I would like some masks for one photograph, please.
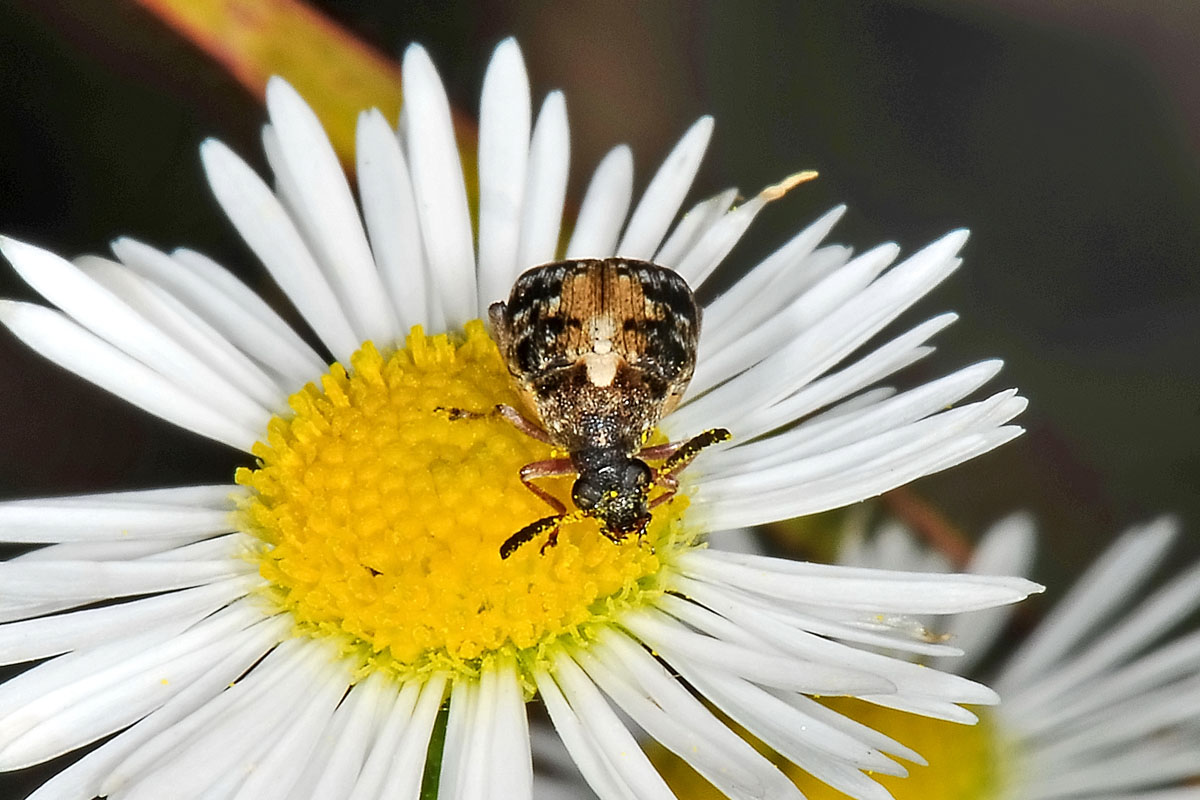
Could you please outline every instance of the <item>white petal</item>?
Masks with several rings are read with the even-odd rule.
[[[688,763],[722,792],[733,797],[778,798],[803,798],[793,783],[734,732],[719,721],[642,648],[612,630],[600,633],[599,642],[585,649],[577,649],[573,655],[591,678],[649,734]]]
[[[386,708],[385,694],[389,680],[380,671],[374,671],[364,680],[351,688],[335,712],[331,723],[322,736],[323,752],[310,760],[293,790],[298,798],[336,799],[348,797],[367,755],[370,743],[374,739]]]
[[[514,39],[508,37],[497,46],[483,81],[479,122],[479,229],[478,266],[480,303],[479,312],[482,316],[491,302],[506,297],[514,276],[521,267],[517,256],[521,235],[522,210],[525,197],[532,114],[529,81],[519,47]]]
[[[384,796],[381,788],[386,779],[391,762],[409,724],[422,689],[422,682],[418,680],[405,681],[397,692],[393,684],[384,694],[381,723],[368,745],[369,749],[349,796],[358,800],[370,800]]]
[[[1160,520],[1153,524],[1133,529],[1108,548],[1076,582],[1069,593],[1061,600],[1007,662],[997,681],[998,688],[1008,697],[1035,677],[1045,673],[1110,613],[1121,606],[1161,561],[1178,531],[1170,520]]]
[[[0,562],[0,592],[7,596],[38,598],[87,598],[95,596],[119,597],[188,587],[230,578],[256,570],[253,564],[232,559],[183,563],[138,561],[132,562]]]
[[[530,145],[526,191],[522,212],[520,242],[515,269],[510,273],[510,281],[528,267],[554,260],[557,250],[569,169],[570,151],[569,131],[565,101],[562,93],[557,91],[549,94],[544,101],[535,124]],[[502,290],[492,300],[502,299],[507,294]],[[484,303],[489,298],[481,298]]]
[[[686,254],[694,248],[697,242],[722,216],[727,214],[738,196],[738,189],[731,188],[698,203],[684,214],[654,257],[652,262],[674,269],[687,279],[689,277],[678,268]],[[696,286],[688,279],[689,285]]]
[[[673,219],[677,213],[694,179],[712,134],[713,118],[705,115],[691,126],[668,156],[648,186],[632,215],[616,254],[624,258],[649,260],[658,249]]]
[[[769,203],[782,197],[794,186],[815,177],[815,173],[805,172],[791,176],[778,184],[767,187],[749,201],[723,216],[705,229],[696,243],[679,262],[677,270],[692,287],[700,287],[738,242],[756,216]]]
[[[306,688],[302,704],[298,704],[299,712],[269,745],[263,757],[244,764],[248,774],[235,796],[235,800],[288,800],[294,796],[292,789],[300,775],[296,765],[307,763],[321,735],[329,724],[331,718],[350,681],[350,671],[345,663],[326,664],[319,679]]]
[[[260,623],[233,637],[231,653],[219,663],[212,665],[198,677],[186,685],[160,708],[58,774],[31,796],[31,800],[52,800],[63,797],[90,797],[110,794],[101,790],[101,784],[114,768],[145,743],[157,739],[159,735],[210,702],[251,666],[286,633],[292,622],[281,616]]]
[[[88,609],[59,615],[11,623],[0,626],[0,663],[9,664],[38,659],[99,645],[111,638],[118,638],[129,631],[145,628],[174,617],[185,619],[217,609],[246,593],[250,587],[246,578],[240,578],[118,604]]]
[[[26,282],[77,322],[105,341],[144,364],[194,397],[205,398],[208,405],[240,424],[252,429],[264,427],[271,413],[236,388],[222,375],[205,364],[190,351],[140,314],[127,303],[65,260],[49,252],[0,236],[0,248]]]
[[[58,312],[28,303],[0,300],[0,321],[20,339],[41,355],[87,380],[148,412],[190,431],[248,452],[259,435],[258,431],[233,420],[139,361],[122,352]]]
[[[221,142],[210,138],[201,145],[202,160],[214,195],[235,227],[297,309],[338,360],[344,361],[356,350],[360,343],[336,297],[291,218],[270,189],[250,167]]]
[[[621,229],[632,200],[633,168],[632,152],[627,145],[619,145],[609,152],[598,165],[582,201],[566,255],[568,259],[591,258],[605,258],[613,255]]]
[[[313,111],[287,82],[276,76],[267,81],[266,100],[283,161],[280,166],[286,171],[296,192],[293,209],[327,279],[340,298],[342,306],[361,340],[370,339],[382,344],[394,340],[400,331],[369,248],[355,203],[338,159],[320,122]]]
[[[129,268],[168,291],[219,331],[233,344],[260,363],[287,379],[288,387],[294,389],[326,370],[325,362],[258,295],[224,268],[199,253],[182,249],[168,255],[133,239],[122,237],[110,243],[114,254]]]
[[[418,45],[410,45],[405,53],[402,66],[404,109],[402,120],[404,136],[426,251],[434,278],[434,287],[449,326],[459,326],[475,316],[478,305],[471,224],[462,171],[454,135],[449,106],[443,85],[426,51]]]
[[[276,412],[286,408],[286,391],[258,365],[202,318],[169,293],[121,264],[94,256],[82,256],[75,262],[81,271],[119,297],[140,314],[204,363],[212,372],[221,374],[233,387],[265,409]]]
[[[390,800],[417,800],[421,786],[421,781],[433,730],[444,697],[447,680],[443,673],[432,676],[425,681],[420,694],[399,744],[387,762],[390,766],[382,791],[378,796]]]
[[[858,695],[893,691],[895,687],[889,682],[871,674],[798,660],[792,657],[778,656],[692,632],[660,613],[644,609],[622,615],[621,624],[671,664],[696,663],[767,686],[820,695]]]
[[[183,687],[203,673],[203,666],[220,660],[230,653],[228,646],[216,645],[262,618],[261,611],[245,604],[238,604],[212,616],[177,635],[152,643],[144,640],[145,649],[127,651],[124,658],[110,665],[98,664],[85,675],[69,676],[65,670],[33,669],[4,686],[0,714],[3,723],[0,738],[0,768],[15,769],[45,761],[129,725],[164,703],[176,690],[173,680]]]
[[[640,800],[648,798],[675,800],[675,795],[670,790],[623,723],[580,667],[564,654],[555,656],[553,679],[544,671],[535,671],[535,678],[548,711],[559,734],[586,781],[602,800]]]
[[[397,312],[401,333],[419,323],[432,329],[442,327],[431,319],[428,301],[430,274],[424,248],[409,169],[397,137],[380,111],[373,109],[359,115],[356,135],[357,177],[364,218],[374,256],[393,305]]]
[[[1032,518],[1026,514],[1014,514],[992,526],[974,549],[967,571],[984,575],[1028,575],[1032,565],[1036,544],[1036,528]],[[949,619],[945,631],[951,641],[965,652],[965,657],[954,659],[936,659],[930,664],[938,669],[951,670],[961,674],[968,674],[995,642],[1011,617],[1014,607],[1008,606],[990,610],[979,611],[966,616],[956,616]]]
[[[756,328],[823,275],[812,273],[821,260],[811,258],[814,250],[845,212],[845,206],[837,206],[807,227],[757,265],[705,308],[702,348],[705,353],[716,351],[746,332]]]
[[[175,499],[168,495],[161,495],[162,503],[147,501],[137,503],[124,500],[121,493],[77,497],[0,501],[0,530],[4,541],[21,543],[107,540],[184,539],[229,532],[237,528],[230,508],[197,507],[186,502],[186,496],[179,496],[180,503],[166,502]],[[230,494],[235,487],[220,487]]]

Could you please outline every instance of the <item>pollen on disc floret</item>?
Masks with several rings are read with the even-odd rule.
[[[402,348],[385,357],[369,341],[351,357],[349,371],[336,363],[317,385],[312,382],[290,397],[291,414],[272,418],[264,441],[254,446],[259,468],[238,470],[237,482],[253,490],[242,511],[245,526],[265,543],[257,556],[273,602],[290,612],[304,631],[341,637],[369,666],[400,673],[448,668],[474,674],[482,659],[501,650],[535,658],[543,646],[563,636],[587,636],[587,626],[607,621],[615,612],[656,596],[660,561],[691,542],[679,518],[688,501],[681,496],[657,510],[644,543],[633,538],[619,545],[602,536],[593,519],[562,526],[557,545],[541,554],[535,542],[502,561],[498,547],[514,532],[552,511],[521,484],[518,472],[524,464],[552,457],[551,449],[498,418],[454,420],[438,409],[449,407],[483,411],[516,401],[496,347],[479,321],[472,321],[459,336],[428,336],[415,327]],[[564,500],[569,497],[570,478],[544,480],[543,485]]]

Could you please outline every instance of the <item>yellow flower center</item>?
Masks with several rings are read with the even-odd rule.
[[[873,778],[887,789],[896,800],[994,800],[1003,796],[1004,752],[992,716],[975,708],[981,719],[973,726],[933,719],[882,707],[853,698],[823,698],[822,703],[857,721],[882,733],[920,753],[928,762],[927,767],[901,761],[909,773],[907,777],[873,774]],[[721,800],[725,797],[681,760],[657,747],[650,755],[675,793],[690,800]],[[847,800],[845,795],[813,777],[737,728],[746,739],[767,756],[792,780],[809,800]]]
[[[556,546],[539,553],[544,537],[526,544],[505,560],[499,557],[499,546],[515,532],[554,511],[521,484],[518,472],[528,462],[564,456],[497,417],[450,419],[439,407],[481,412],[517,401],[497,349],[480,321],[472,321],[461,336],[428,336],[414,327],[403,348],[384,358],[369,341],[351,357],[349,372],[336,363],[317,385],[309,384],[289,399],[292,414],[271,419],[265,442],[254,445],[259,468],[237,470],[236,482],[253,490],[242,511],[245,527],[265,543],[257,555],[272,601],[291,614],[306,633],[337,636],[369,667],[403,675],[440,668],[476,675],[482,661],[496,653],[515,654],[526,668],[539,660],[543,648],[563,636],[588,637],[588,628],[657,594],[660,560],[693,543],[679,519],[688,502],[681,495],[657,508],[645,539],[613,544],[592,518],[563,525]],[[573,476],[538,481],[568,506]]]

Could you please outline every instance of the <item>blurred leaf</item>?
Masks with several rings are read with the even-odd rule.
[[[401,99],[400,66],[311,7],[296,0],[136,0],[180,35],[219,62],[258,98],[263,99],[268,78],[275,74],[285,77],[316,110],[344,164],[353,164],[356,117],[362,109],[377,107],[393,122],[397,120]],[[475,132],[472,122],[458,114],[455,119],[467,173],[473,174]]]

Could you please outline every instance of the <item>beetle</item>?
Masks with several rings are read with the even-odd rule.
[[[494,302],[488,310],[492,329],[522,408],[500,405],[491,412],[533,437],[567,452],[568,457],[528,463],[519,472],[523,484],[556,511],[511,535],[500,547],[500,558],[507,558],[528,540],[550,533],[540,552],[555,545],[560,524],[592,516],[600,520],[602,533],[614,542],[645,534],[652,508],[673,497],[678,487],[677,475],[706,447],[732,438],[727,429],[710,429],[684,442],[646,447],[649,434],[661,419],[677,406],[693,374],[702,313],[687,282],[673,270],[647,261],[616,258],[563,260],[531,268],[516,279],[507,302]],[[533,481],[538,478],[576,474],[572,490],[573,512]],[[457,409],[445,409],[452,419],[486,416]],[[650,492],[657,486],[666,490],[651,501]],[[664,461],[654,470],[645,461]]]

